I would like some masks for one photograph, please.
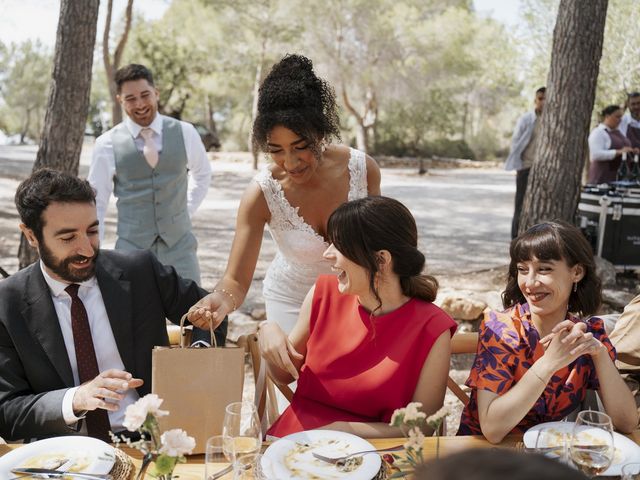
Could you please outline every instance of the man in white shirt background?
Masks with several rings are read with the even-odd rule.
[[[628,93],[627,102],[628,112],[623,115],[622,120],[618,129],[630,140],[632,148],[640,148],[640,92],[636,92]]]
[[[515,238],[518,234],[520,214],[523,204],[527,186],[529,173],[533,163],[538,138],[540,130],[539,126],[541,114],[544,105],[546,90],[544,86],[536,90],[534,102],[534,110],[526,113],[518,119],[512,138],[510,152],[505,164],[505,170],[516,170],[516,189],[514,215],[512,222],[511,237]]]
[[[123,430],[124,408],[151,390],[151,353],[154,346],[168,344],[165,318],[177,322],[190,306],[207,293],[191,280],[181,279],[173,268],[164,266],[147,250],[125,251],[100,250],[94,190],[88,182],[48,168],[34,173],[18,187],[15,200],[22,224],[20,228],[31,245],[38,250],[41,260],[0,282],[0,436],[11,441],[80,433],[108,440],[107,432]]]
[[[200,282],[200,270],[196,254],[197,246],[190,219],[206,196],[211,177],[211,168],[202,142],[193,125],[159,114],[158,109],[159,94],[154,84],[152,74],[144,65],[130,64],[118,70],[115,76],[118,98],[126,114],[125,120],[96,139],[88,180],[97,191],[96,202],[102,240],[104,233],[104,217],[112,192],[117,197],[117,240],[114,248],[125,250],[150,249],[163,264],[174,266],[180,276]]]

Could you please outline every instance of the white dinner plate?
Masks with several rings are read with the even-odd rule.
[[[630,439],[616,432],[613,432],[614,438],[614,446],[616,450],[614,461],[610,467],[600,475],[605,476],[617,476],[621,475],[621,469],[624,464],[629,463],[636,463],[640,462],[640,446]],[[535,448],[536,439],[538,435],[538,430],[549,428],[560,433],[567,433],[570,435],[573,429],[574,422],[547,422],[535,426],[529,429],[524,433],[523,442],[526,448]]]
[[[42,462],[49,460],[53,461],[54,455],[76,461],[76,466],[72,465],[69,471],[80,471],[88,473],[106,474],[110,472],[115,462],[115,453],[113,447],[102,441],[91,437],[79,436],[64,436],[41,440],[16,448],[0,457],[0,480],[15,477],[11,472],[12,469],[26,466],[48,468]]]
[[[373,445],[364,439],[348,433],[328,430],[311,430],[291,434],[276,441],[269,446],[263,456],[268,460],[263,460],[263,464],[268,463],[267,468],[278,480],[306,480],[310,478],[364,480],[370,480],[376,476],[381,466],[381,459],[379,455],[373,454],[364,455],[362,464],[350,472],[341,472],[336,466],[317,459],[312,455],[312,451],[330,457],[337,457],[360,451],[376,449]]]

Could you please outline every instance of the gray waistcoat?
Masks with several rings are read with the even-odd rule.
[[[123,123],[114,128],[112,139],[116,168],[114,184],[114,193],[117,198],[118,221],[117,228],[117,235],[143,249],[148,249],[159,236],[170,248],[192,229],[187,207],[187,157],[180,122],[164,116],[162,130],[163,141],[158,163],[154,170],[149,166],[142,153],[137,150],[134,140],[129,131]]]

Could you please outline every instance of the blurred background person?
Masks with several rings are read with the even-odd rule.
[[[618,170],[620,166],[623,154],[638,152],[631,145],[631,141],[619,129],[623,113],[622,108],[618,105],[609,105],[600,112],[602,122],[590,133],[588,141],[589,145],[590,163],[588,178],[588,184],[599,184],[612,182],[616,180]]]
[[[519,118],[512,136],[510,153],[506,161],[505,166],[505,170],[516,170],[516,188],[514,214],[512,222],[511,237],[515,238],[518,234],[520,214],[522,208],[527,186],[529,173],[533,163],[540,130],[540,120],[544,104],[546,92],[546,87],[543,86],[536,90],[534,101],[534,110],[526,113]]]
[[[628,138],[631,143],[631,146],[635,148],[640,148],[640,92],[635,91],[627,95],[627,104],[628,112],[623,115],[619,128],[622,133]]]

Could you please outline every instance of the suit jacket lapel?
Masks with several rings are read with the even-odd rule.
[[[26,324],[33,336],[41,345],[61,379],[66,387],[74,387],[73,374],[56,312],[54,307],[49,288],[45,281],[38,262],[29,268],[31,268],[26,284],[24,299],[26,305],[22,312]]]
[[[126,370],[131,373],[135,372],[134,345],[132,335],[132,302],[129,281],[122,279],[122,270],[115,265],[107,256],[103,250],[98,257],[96,269],[96,275],[114,337],[122,360]]]

